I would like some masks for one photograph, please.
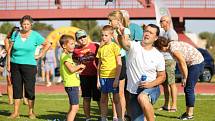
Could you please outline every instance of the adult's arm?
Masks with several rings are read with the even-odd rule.
[[[40,53],[36,56],[35,55],[35,59],[38,59],[44,57],[46,53],[51,46],[51,42],[50,44],[49,40],[46,39],[42,45],[42,49]]]
[[[186,80],[188,76],[188,70],[187,65],[185,59],[181,53],[182,52],[175,50],[177,51],[172,52],[173,57],[178,61],[180,71],[183,77],[182,80],[183,78],[182,82],[184,86],[186,84]]]
[[[118,36],[117,38],[118,42],[122,48],[128,51],[129,50],[131,45],[129,39],[130,39],[129,35],[124,34],[124,32],[125,26],[124,28],[121,24],[117,30]]]
[[[156,79],[150,82],[143,82],[138,85],[142,88],[151,88],[157,86],[161,84],[165,81],[166,77],[166,72],[164,71],[159,71],[158,70]]]

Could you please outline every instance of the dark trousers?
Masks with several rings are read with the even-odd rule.
[[[36,77],[37,69],[35,65],[31,65],[19,64],[11,63],[11,75],[13,87],[13,98],[15,99],[19,99],[23,98],[23,86],[24,84],[25,97],[31,100],[34,100],[35,98],[35,87]]]

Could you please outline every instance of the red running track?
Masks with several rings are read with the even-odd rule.
[[[43,84],[36,84],[36,93],[43,93],[52,94],[59,93],[57,94],[61,93],[65,93],[63,84],[51,85],[53,86],[47,87]],[[215,83],[197,83],[195,90],[196,94],[214,94],[215,96]],[[6,83],[0,83],[0,92],[3,92],[1,93],[6,94]],[[181,94],[179,93],[183,94],[183,87],[179,84],[181,83],[177,83],[178,93]],[[161,87],[161,91],[163,92],[162,85]]]

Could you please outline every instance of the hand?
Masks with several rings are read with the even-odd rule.
[[[40,55],[36,55],[35,58],[37,60],[41,58],[41,56]]]
[[[118,35],[123,35],[124,34],[124,30],[125,28],[120,21],[119,23],[118,21],[118,26],[116,31]]]
[[[84,64],[80,64],[79,66],[78,64],[79,68],[78,73],[82,73],[86,66]]]
[[[100,89],[101,87],[99,79],[97,81],[97,89]]]
[[[118,86],[118,82],[119,84],[118,80],[114,80],[113,84],[113,88],[117,88]]]
[[[8,63],[6,68],[9,73],[10,71],[10,63],[9,65]]]
[[[186,85],[187,78],[182,78],[181,84],[184,88]]]
[[[148,82],[142,81],[137,85],[141,88],[152,88],[153,87],[151,83],[152,82]]]

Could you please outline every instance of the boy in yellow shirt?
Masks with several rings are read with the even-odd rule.
[[[77,111],[78,113],[79,105],[79,90],[80,84],[79,73],[83,71],[85,67],[85,65],[81,64],[80,65],[76,65],[72,59],[71,53],[74,51],[75,43],[75,41],[73,37],[69,35],[63,35],[60,39],[60,44],[63,49],[63,52],[60,58],[60,74],[62,78],[65,88],[66,91],[68,95],[70,104],[70,108],[67,115],[67,121],[74,121]]]
[[[97,57],[99,61],[98,65],[98,69],[97,73],[98,77],[98,87],[100,88],[101,92],[100,106],[101,110],[101,121],[107,121],[108,99],[108,93],[113,93],[113,99],[116,109],[118,120],[118,121],[122,121],[122,114],[121,105],[119,101],[119,76],[121,71],[122,61],[121,63],[120,49],[118,45],[112,41],[114,30],[112,26],[108,25],[107,25],[103,27],[102,32],[101,43],[103,44],[99,47],[96,58]]]

